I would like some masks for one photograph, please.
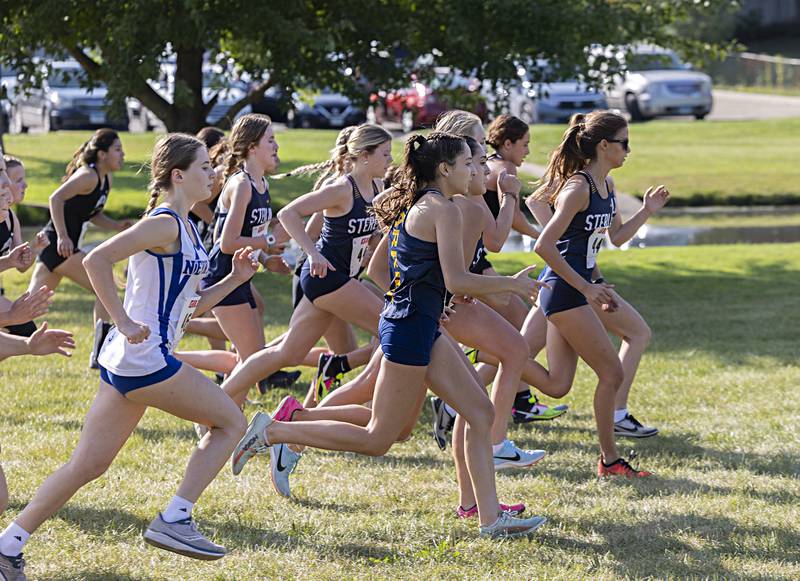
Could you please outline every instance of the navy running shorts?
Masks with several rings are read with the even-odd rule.
[[[426,366],[430,364],[432,348],[436,340],[441,334],[439,330],[439,321],[420,313],[414,313],[402,319],[389,319],[381,317],[378,330],[381,347],[385,358],[394,363],[412,366]]]
[[[300,274],[300,287],[302,292],[312,303],[318,298],[336,291],[345,285],[351,280],[348,274],[337,271],[328,270],[326,276],[322,278],[310,276],[310,261],[306,260],[303,265]]]
[[[115,388],[118,392],[124,396],[128,393],[137,389],[149,386],[167,380],[178,372],[183,363],[170,354],[166,358],[166,365],[161,369],[153,373],[141,376],[124,376],[113,374],[103,367],[100,367],[100,376],[102,380]]]
[[[256,309],[256,303],[253,295],[250,280],[237,287],[223,299],[214,306],[234,306],[244,304],[248,304],[252,309]],[[200,289],[206,289],[212,286],[222,279],[205,278],[201,282]]]

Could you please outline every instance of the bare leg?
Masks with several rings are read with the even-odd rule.
[[[264,347],[265,343],[262,320],[257,314],[257,309],[252,308],[247,304],[218,306],[213,309],[213,313],[225,335],[231,342],[240,360],[243,361]],[[260,380],[269,374],[253,377],[251,382],[243,388],[239,397],[234,400],[241,405],[244,401],[248,390]]]
[[[191,319],[186,326],[186,333],[191,333],[201,335],[209,338],[209,342],[213,339],[225,341],[227,337],[215,317],[204,317],[206,316]]]
[[[196,351],[188,351],[174,352],[175,357],[197,369],[215,372],[225,374],[230,374],[239,362],[238,356],[233,352],[221,350],[200,350]]]

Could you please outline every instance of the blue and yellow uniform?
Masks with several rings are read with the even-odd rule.
[[[596,263],[596,257],[602,246],[616,211],[616,201],[614,192],[606,185],[607,197],[602,197],[590,174],[580,170],[577,174],[583,176],[590,185],[589,205],[585,210],[576,213],[563,235],[556,245],[561,255],[572,268],[587,281],[591,282],[591,275]],[[548,266],[539,278],[550,285],[551,289],[541,288],[539,295],[539,304],[546,316],[589,304],[584,295],[566,282]]]
[[[254,182],[248,173],[242,170],[247,177],[251,185],[251,197],[246,209],[240,235],[244,237],[257,237],[267,235],[270,222],[273,216],[269,191],[266,180],[262,178],[264,189],[263,193],[258,191]],[[232,271],[232,254],[227,254],[221,250],[221,234],[229,212],[222,204],[218,204],[214,216],[214,244],[209,254],[210,266],[209,273],[202,281],[201,288],[205,289],[217,283]],[[247,304],[255,310],[256,304],[252,292],[250,280],[235,289],[217,304],[217,306],[230,306],[242,304]]]
[[[364,268],[363,262],[368,249],[371,237],[376,231],[378,226],[377,221],[372,212],[372,203],[365,200],[360,192],[354,179],[348,173],[346,177],[352,187],[353,202],[350,211],[345,215],[334,217],[325,216],[321,233],[316,245],[317,249],[336,270],[328,270],[325,277],[312,277],[310,273],[310,262],[305,260],[300,271],[300,287],[304,295],[313,303],[317,298],[333,292],[344,286],[350,279],[359,277]],[[378,193],[375,183],[373,182],[373,196]]]
[[[385,302],[379,325],[379,334],[382,350],[387,360],[404,365],[425,366],[429,364],[433,345],[439,334],[439,321],[448,297],[439,259],[437,244],[415,238],[406,231],[405,222],[409,207],[397,217],[389,233],[388,255],[390,271],[390,288],[385,297]],[[443,195],[436,190],[424,190],[418,199],[428,194]]]

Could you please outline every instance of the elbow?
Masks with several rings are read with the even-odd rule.
[[[534,245],[534,252],[542,258],[546,260],[547,246],[546,242],[541,236],[537,238],[536,237],[536,241]]]
[[[82,260],[82,264],[88,275],[95,271],[98,260],[99,255],[97,253],[97,249],[94,249],[87,254]]]
[[[485,248],[490,252],[496,253],[502,251],[502,243],[497,240],[491,240],[484,238],[484,244]]]
[[[228,254],[234,254],[236,250],[240,247],[233,241],[227,238],[223,235],[220,241],[220,249],[223,253]]]

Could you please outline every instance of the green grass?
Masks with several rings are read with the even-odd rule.
[[[151,409],[107,474],[84,489],[38,531],[25,550],[32,579],[98,579],[405,578],[534,579],[701,578],[800,579],[800,480],[800,427],[800,370],[797,357],[797,297],[800,292],[800,244],[666,248],[603,253],[603,273],[649,322],[655,334],[634,387],[630,408],[642,419],[662,429],[657,438],[622,445],[637,448],[642,465],[658,473],[650,482],[597,482],[592,475],[598,452],[591,409],[593,377],[584,365],[579,368],[575,389],[565,398],[571,412],[550,424],[511,428],[511,436],[520,446],[546,448],[549,456],[532,470],[500,473],[497,486],[503,499],[526,501],[533,513],[546,515],[550,522],[531,540],[498,544],[477,538],[475,527],[451,516],[457,502],[452,459],[437,449],[429,436],[428,408],[411,439],[377,460],[344,453],[308,451],[292,479],[295,501],[279,499],[269,484],[266,461],[258,459],[237,479],[224,470],[201,499],[197,513],[203,528],[234,551],[222,561],[203,564],[146,547],[140,531],[171,498],[195,441],[191,425]],[[75,332],[79,347],[73,358],[20,358],[2,363],[0,385],[3,462],[11,490],[11,507],[1,520],[3,528],[28,501],[41,481],[68,458],[98,384],[96,374],[85,369],[92,334],[89,322],[92,300],[69,282],[60,287],[48,321]],[[288,320],[289,279],[259,273],[255,281],[266,298],[268,331],[275,335]],[[527,254],[492,257],[502,271],[510,272],[533,260]],[[23,277],[15,274],[4,276],[11,296],[23,290]],[[272,393],[264,400],[269,409],[284,393]],[[185,347],[203,347],[201,339],[189,337]]]
[[[800,87],[785,87],[763,86],[729,85],[719,84],[715,84],[714,89],[726,90],[740,92],[784,96],[800,96]]]
[[[668,185],[672,194],[671,205],[703,205],[800,203],[800,168],[795,159],[800,146],[800,118],[760,121],[694,121],[666,120],[630,125],[631,154],[623,167],[614,171],[614,178],[620,191],[641,196],[649,185],[662,183]],[[549,154],[558,144],[565,127],[560,125],[539,125],[532,128],[531,162],[545,165]]]

